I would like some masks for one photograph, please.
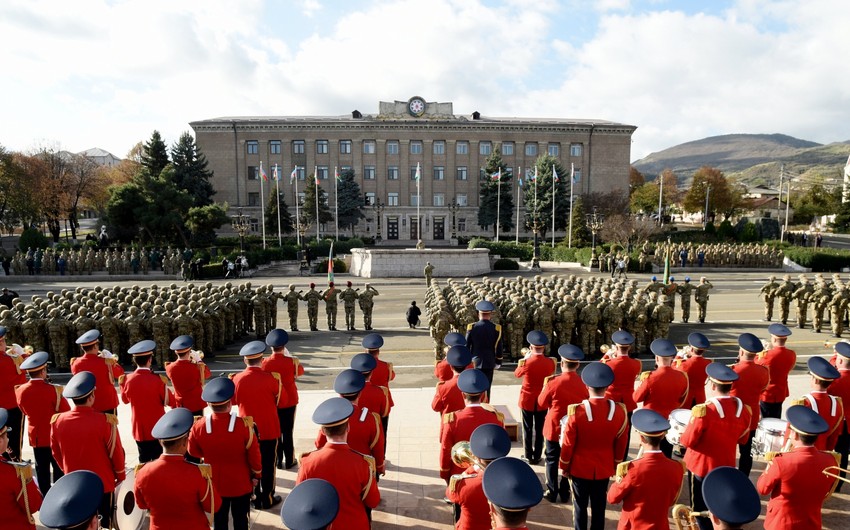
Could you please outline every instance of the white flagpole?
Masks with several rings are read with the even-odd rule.
[[[261,202],[261,224],[262,228],[263,248],[264,250],[266,247],[266,237],[264,208],[265,204],[264,199],[264,181],[263,174],[264,176],[262,161],[260,163],[260,179]]]
[[[297,164],[294,169],[295,175],[294,181],[295,185],[295,193],[294,200],[296,208],[296,235],[297,243],[300,249],[301,241],[301,233],[298,229],[301,222],[299,212],[299,201],[298,188],[297,183],[298,179]]]
[[[572,237],[573,215],[572,209],[573,207],[573,196],[574,174],[574,163],[571,163],[570,180],[570,190],[569,227],[568,244],[568,248],[571,248]]]
[[[417,245],[421,238],[421,222],[422,220],[420,215],[421,195],[420,186],[421,176],[420,165],[417,161],[416,175],[417,187],[417,240],[418,238]]]
[[[338,175],[337,170],[338,172],[337,166],[335,166],[334,171],[335,196],[336,203],[335,206],[335,240],[339,241],[339,232],[338,209]]]
[[[273,174],[275,178],[276,184],[277,211],[278,238],[279,247],[282,247],[281,220],[280,201],[280,197],[279,184],[281,176],[280,172],[281,166],[275,165]]]
[[[552,170],[552,241],[551,245],[553,249],[555,245],[555,210],[556,188],[556,171],[553,163]]]
[[[537,167],[535,165],[534,176],[534,218],[536,222],[539,211],[538,213],[537,187],[538,173]]]
[[[521,176],[516,179],[517,185],[517,192],[516,221],[516,227],[515,244],[518,244],[519,235],[520,215],[520,195],[521,187],[519,183],[521,179]],[[521,165],[517,174],[522,175]]]
[[[320,236],[319,210],[319,205],[320,197],[319,190],[317,166],[314,166],[314,177],[315,195],[316,219],[317,241],[317,245],[321,237]]]
[[[497,207],[496,230],[496,241],[499,241],[500,217],[500,200],[501,178],[501,167],[498,171],[497,192]]]

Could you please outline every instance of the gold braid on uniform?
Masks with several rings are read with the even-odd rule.
[[[356,453],[362,456],[369,466],[370,470],[369,479],[361,494],[361,500],[365,500],[368,494],[375,476],[376,472],[376,467],[375,460],[372,456]]]
[[[620,462],[617,466],[616,471],[616,483],[620,483],[627,474],[629,469],[630,469],[631,461]]]
[[[212,480],[212,472],[210,464],[196,464],[201,475],[207,481],[207,488],[203,498],[201,499],[202,503],[208,496],[211,498],[210,508],[211,506],[211,511],[206,513],[209,524],[211,526],[213,525],[214,517],[216,510],[214,504],[215,497],[214,496]]]
[[[17,497],[23,497],[25,511],[29,524],[35,524],[30,507],[27,488],[27,484],[32,481],[33,475],[32,468],[28,462],[23,463],[13,462],[6,462],[14,466],[16,474],[20,481],[21,485],[21,492]]]
[[[105,414],[107,422],[111,426],[110,431],[110,437],[108,443],[109,457],[112,458],[118,439],[118,434],[117,427],[119,423],[119,420],[117,416],[113,414]]]

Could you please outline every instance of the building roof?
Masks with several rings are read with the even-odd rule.
[[[111,157],[120,160],[120,159],[111,153],[105,150],[100,148],[95,147],[76,153],[82,155],[95,158],[98,157]]]

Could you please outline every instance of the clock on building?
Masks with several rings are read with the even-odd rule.
[[[415,117],[419,117],[423,115],[425,111],[426,105],[425,100],[420,97],[416,96],[411,98],[408,102],[408,110],[411,115]]]

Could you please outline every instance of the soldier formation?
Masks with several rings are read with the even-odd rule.
[[[662,268],[668,250],[673,266],[684,267],[756,268],[782,268],[784,256],[783,250],[763,244],[749,243],[744,244],[730,243],[699,244],[689,243],[671,243],[667,242],[657,243],[652,254],[652,249],[649,243],[645,241],[641,250],[641,264],[650,262]],[[641,271],[645,270],[642,266]]]
[[[795,319],[798,328],[803,329],[810,320],[813,332],[820,333],[825,322],[829,324],[834,337],[841,337],[847,325],[848,309],[850,302],[850,286],[843,282],[837,273],[832,275],[831,281],[825,278],[819,273],[814,275],[814,283],[810,282],[806,274],[800,274],[796,283],[790,275],[784,275],[780,282],[775,276],[770,276],[767,283],[762,286],[759,294],[764,297],[765,309],[764,321],[771,321],[774,316],[774,306],[778,302],[778,319],[783,324],[787,324],[790,318],[791,301],[795,304]]]
[[[194,254],[190,249],[180,250],[169,247],[163,250],[157,248],[151,249],[99,249],[89,248],[57,250],[50,248],[44,250],[28,248],[26,252],[18,250],[11,258],[10,274],[18,276],[31,275],[88,275],[105,272],[111,275],[146,274],[152,271],[160,271],[172,277],[182,273],[188,279],[189,270]]]

